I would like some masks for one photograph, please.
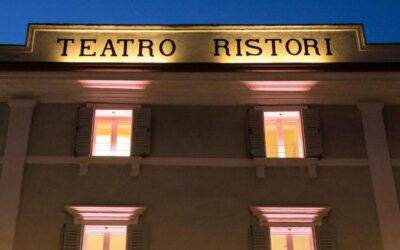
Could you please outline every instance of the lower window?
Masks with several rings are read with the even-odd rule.
[[[271,227],[270,232],[271,250],[314,250],[314,244],[315,246],[313,235],[313,231],[311,227]]]
[[[251,250],[335,250],[336,248],[333,231],[329,224],[322,225],[322,220],[330,211],[331,207],[289,207],[259,206],[249,208],[259,220],[259,226],[251,226]]]
[[[139,216],[145,211],[146,207],[113,207],[91,206],[66,206],[66,211],[73,216],[73,224],[64,224],[61,243],[61,250],[135,250],[147,250],[147,225],[138,223]]]
[[[127,226],[101,226],[85,225],[84,228],[83,239],[82,250],[126,250],[126,240]]]

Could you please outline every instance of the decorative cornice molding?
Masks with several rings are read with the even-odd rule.
[[[290,207],[260,206],[255,207],[250,207],[251,212],[259,219],[259,224],[262,226],[316,226],[321,225],[322,218],[328,214],[331,209],[330,207]]]
[[[137,224],[139,216],[144,213],[147,207],[121,206],[116,207],[106,206],[65,206],[66,211],[74,217],[74,224],[83,224],[88,225],[92,224],[99,225],[122,225]]]

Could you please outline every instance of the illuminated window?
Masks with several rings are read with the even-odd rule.
[[[87,250],[132,250],[140,246],[146,249],[147,243],[147,228],[145,224],[138,224],[139,216],[145,211],[146,207],[123,207],[67,206],[66,209],[74,218],[74,224],[68,224],[64,225],[62,240],[62,250],[74,249]]]
[[[250,207],[250,209],[254,215],[258,218],[261,229],[253,230],[253,238],[256,234],[258,239],[260,239],[260,231],[264,240],[254,242],[260,245],[256,246],[271,244],[266,249],[277,250],[313,250],[334,249],[335,244],[333,238],[333,233],[328,225],[322,225],[322,219],[328,214],[331,209],[330,207]]]
[[[94,127],[92,149],[92,155],[97,156],[129,156],[131,151],[131,144],[132,122],[132,110],[108,110],[96,109],[95,112]]]
[[[304,158],[303,142],[303,138],[301,118],[300,111],[265,111],[264,114],[264,124],[265,134],[266,156],[269,158]]]
[[[85,225],[84,228],[83,241],[82,250],[126,250],[126,240],[127,226],[99,226]]]
[[[314,250],[314,245],[313,232],[312,227],[271,227],[270,232],[271,250]]]

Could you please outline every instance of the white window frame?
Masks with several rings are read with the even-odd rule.
[[[83,228],[83,236],[81,249],[84,250],[88,250],[87,248],[87,244],[88,238],[90,235],[89,231],[88,233],[88,228],[91,227],[124,227],[125,239],[126,241],[127,235],[127,226],[123,226],[107,225],[95,225],[97,226],[91,225],[84,225]],[[103,237],[103,250],[109,250],[110,246],[110,242],[111,234],[108,230],[104,230],[102,233]]]
[[[129,154],[125,156],[111,155],[113,154],[107,155],[94,155],[94,150],[96,139],[96,133],[95,129],[96,119],[96,110],[130,110],[132,111],[131,122],[131,133],[130,144],[132,144],[134,120],[134,110],[142,107],[139,105],[135,105],[115,104],[88,104],[87,107],[89,107],[93,108],[93,117],[91,141],[90,150],[90,155],[94,157],[128,157],[132,156],[131,153],[132,149],[130,145],[130,147]],[[114,126],[112,128],[114,131]],[[115,133],[116,132],[112,132],[112,134]],[[111,147],[112,145],[112,140],[111,142]]]
[[[300,235],[304,235],[308,236],[310,250],[315,250],[315,243],[314,228],[309,226],[305,226],[301,227],[297,226],[293,227],[281,227],[273,226],[275,227],[270,227],[269,231],[270,235],[269,234],[271,245],[271,249],[273,250],[272,247],[272,240],[274,236],[281,236],[285,237],[285,239],[287,246],[287,250],[294,250],[294,245],[293,236]],[[307,228],[309,232],[302,232],[302,230],[307,230]],[[291,232],[285,232],[286,230]]]
[[[291,157],[277,157],[280,159],[301,159],[306,158],[305,151],[305,139],[304,132],[303,119],[302,110],[307,109],[307,106],[256,106],[255,109],[258,110],[262,110],[263,112],[263,118],[265,112],[299,112],[300,118],[300,123],[299,125],[301,134],[298,134],[298,141],[302,144],[300,145],[299,146],[299,150],[302,154],[298,157],[293,158]],[[267,158],[277,158],[275,157],[269,157],[267,153],[267,145],[265,141],[265,156]],[[282,133],[278,133],[278,141],[282,141]],[[264,132],[265,130],[265,122],[263,121]],[[264,139],[265,140],[265,136]]]

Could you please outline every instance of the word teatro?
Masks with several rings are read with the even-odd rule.
[[[164,56],[170,56],[174,54],[176,50],[176,45],[174,41],[170,39],[165,39],[160,42],[155,46],[155,41],[148,39],[138,39],[135,44],[135,39],[115,39],[117,40],[107,39],[103,45],[95,46],[99,41],[96,39],[79,39],[79,56],[110,56],[114,57],[121,56],[129,56],[132,50],[131,46],[132,47],[136,45],[136,56],[142,57],[145,56],[149,56],[154,57],[154,50]],[[62,43],[63,45],[61,56],[68,56],[70,44],[74,44],[76,39],[71,39],[59,38],[56,43]]]

